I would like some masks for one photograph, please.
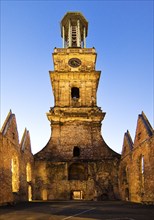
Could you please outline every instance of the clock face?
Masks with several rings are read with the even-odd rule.
[[[81,64],[81,60],[77,58],[71,58],[68,62],[68,64],[72,67],[79,67]]]

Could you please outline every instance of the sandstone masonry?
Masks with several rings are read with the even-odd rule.
[[[143,111],[138,117],[134,143],[128,130],[125,134],[121,155],[113,151],[105,142],[101,133],[101,127],[105,114],[100,107],[97,106],[97,92],[101,71],[95,70],[97,56],[95,48],[86,48],[86,37],[88,33],[88,23],[82,14],[78,12],[68,12],[61,21],[61,35],[63,39],[63,48],[55,48],[53,54],[54,70],[49,72],[54,98],[54,106],[50,108],[47,117],[51,126],[51,136],[46,146],[40,151],[34,155],[31,152],[31,146],[29,133],[26,128],[20,143],[19,140],[15,114],[10,111],[0,132],[0,205],[16,203],[21,201],[42,200],[68,200],[72,199],[77,200],[81,199],[90,200],[120,200],[144,203],[154,203],[154,131]]]
[[[31,150],[30,139],[29,132],[25,129],[21,142],[19,143],[18,133],[15,115],[10,111],[5,121],[0,133],[0,204],[12,204],[17,202],[22,201],[32,200],[32,193],[34,177],[33,178],[34,163],[34,159]]]
[[[43,150],[34,155],[36,171],[37,169],[35,186],[37,187],[36,199],[85,199],[89,200],[94,199],[115,199],[119,198],[118,189],[118,167],[121,156],[109,148],[101,136],[101,122],[104,118],[105,114],[97,105],[97,99],[96,95],[101,72],[95,69],[97,55],[94,48],[85,48],[85,38],[87,34],[88,23],[81,13],[76,13],[68,12],[61,21],[62,30],[62,34],[64,42],[64,48],[55,48],[53,53],[54,71],[50,71],[50,78],[54,96],[55,106],[51,108],[47,116],[51,124],[51,137],[48,143]]]

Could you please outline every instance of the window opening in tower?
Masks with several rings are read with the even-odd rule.
[[[80,148],[76,146],[75,146],[73,150],[73,157],[79,157],[80,155]]]
[[[72,99],[78,99],[79,97],[79,88],[75,87],[72,87],[71,91],[71,95]]]

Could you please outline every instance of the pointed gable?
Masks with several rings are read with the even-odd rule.
[[[30,152],[31,152],[31,144],[29,131],[25,128],[22,138],[20,145],[21,146],[21,150],[24,152],[26,150]]]
[[[17,126],[15,114],[14,115],[10,109],[10,112],[9,112],[3,125],[1,131],[2,135],[6,137],[12,142],[16,145],[19,145],[19,138]]]
[[[148,120],[146,116],[143,111],[141,112],[143,113],[139,114],[137,124],[136,132],[135,137],[134,144],[135,148],[137,146],[147,139],[151,137],[154,133],[153,129]]]
[[[1,129],[1,132],[4,136],[6,132],[9,124],[8,122],[12,114],[12,111],[10,110],[7,116]]]
[[[127,131],[124,135],[123,145],[122,150],[122,157],[126,156],[126,155],[132,151],[133,147],[133,143],[132,139],[128,130]]]

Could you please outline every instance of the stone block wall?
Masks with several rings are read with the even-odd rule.
[[[130,137],[126,139],[127,134],[125,134],[123,146],[122,156],[119,169],[119,189],[122,200],[129,200],[133,202],[154,203],[154,146],[154,131],[146,117],[143,112],[138,118],[136,132],[135,136],[134,143],[131,141]]]
[[[89,162],[83,161],[55,162],[39,161],[35,161],[35,170],[36,170],[35,174],[36,178],[35,183],[36,190],[35,195],[35,199],[52,200],[68,200],[72,199],[71,196],[73,191],[78,191],[82,192],[82,199],[89,200],[95,200],[93,199],[102,200],[114,200],[119,199],[118,186],[118,162],[115,158],[115,160],[106,160]]]
[[[21,143],[19,144],[18,134],[16,120],[15,115],[9,112],[8,116],[1,130],[0,135],[0,192],[0,205],[7,204],[15,203],[21,201],[26,201],[32,199],[32,194],[34,178],[33,174],[34,164],[33,156],[31,150],[29,132],[25,129]],[[27,180],[27,176],[30,175],[31,179]]]

